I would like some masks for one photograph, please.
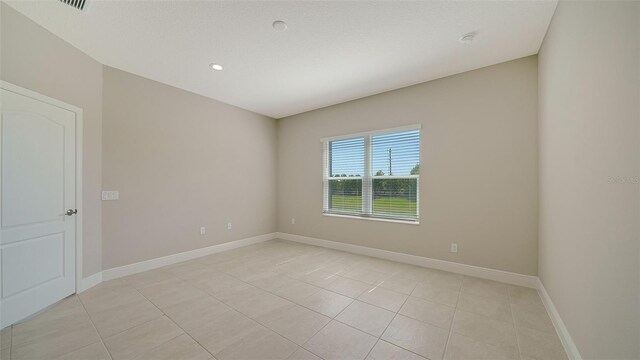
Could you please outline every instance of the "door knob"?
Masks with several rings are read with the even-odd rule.
[[[68,209],[65,214],[65,215],[69,216],[73,216],[71,215],[77,214],[77,209]]]

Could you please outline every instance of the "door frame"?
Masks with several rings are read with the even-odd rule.
[[[75,193],[76,202],[75,207],[78,211],[76,215],[75,238],[76,245],[75,248],[76,259],[75,264],[76,269],[75,274],[75,293],[79,293],[82,289],[83,271],[83,240],[82,236],[83,224],[83,199],[82,195],[83,191],[82,161],[83,137],[83,109],[50,97],[5,81],[0,80],[0,88],[21,95],[70,111],[75,113],[75,146],[76,156],[75,160],[76,172],[76,180]],[[1,199],[1,191],[0,193],[0,201]]]

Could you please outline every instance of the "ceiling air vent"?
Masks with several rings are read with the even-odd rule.
[[[79,10],[83,10],[87,1],[88,0],[58,0],[61,2],[71,6]]]

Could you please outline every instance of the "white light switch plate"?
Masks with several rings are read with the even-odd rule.
[[[102,200],[119,200],[119,191],[102,191]]]

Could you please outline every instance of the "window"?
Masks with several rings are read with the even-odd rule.
[[[323,213],[328,214],[409,221],[417,223],[419,218],[419,205],[420,137],[420,126],[408,127],[323,139],[324,155],[324,170],[323,174],[324,192],[324,200]]]

